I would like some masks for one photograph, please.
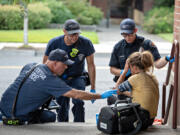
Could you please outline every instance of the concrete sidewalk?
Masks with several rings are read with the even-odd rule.
[[[100,44],[96,45],[95,46],[96,52],[99,53],[111,53],[113,48],[115,44],[123,38],[120,34],[120,29],[119,25],[113,25],[109,28],[99,27],[98,37],[99,37]],[[154,42],[158,49],[161,55],[162,54],[169,54],[171,50],[172,45],[173,44],[161,38],[156,35],[150,34],[142,30],[143,29],[139,26],[137,26],[138,30],[137,35],[145,37],[145,39],[149,39],[153,42]]]

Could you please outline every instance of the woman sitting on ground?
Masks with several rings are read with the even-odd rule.
[[[119,96],[120,94],[124,94],[132,97],[132,102],[136,103],[135,102],[140,104],[143,109],[149,113],[150,118],[147,127],[153,123],[155,116],[156,118],[157,113],[159,98],[159,93],[158,82],[156,78],[152,73],[154,68],[153,65],[153,57],[151,53],[147,51],[145,51],[141,53],[140,52],[136,52],[130,55],[126,63],[123,74],[120,77],[120,78],[117,85],[116,83],[116,87],[119,91],[118,92]],[[124,79],[129,68],[130,68],[132,74],[133,75],[127,79],[129,80],[124,81]],[[150,72],[151,70],[151,74]]]

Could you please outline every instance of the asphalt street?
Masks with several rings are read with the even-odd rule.
[[[13,50],[7,49],[9,50],[0,50],[0,97],[7,87],[12,83],[19,73],[23,65],[33,62],[42,63],[42,60],[43,54],[41,53],[37,55],[33,50]],[[110,57],[110,54],[103,54],[105,55],[100,54],[96,54],[95,57],[96,71],[97,75],[96,80],[96,88],[97,92],[101,93],[105,90],[109,90],[110,89],[114,86],[114,82],[112,80],[113,76],[110,73],[108,65]],[[96,113],[98,113],[99,112],[101,107],[105,106],[107,104],[106,100],[97,100],[96,101],[93,105],[90,101],[85,101],[86,115],[86,122],[95,123],[95,119]],[[166,66],[165,68],[158,70],[156,68],[154,72],[157,77],[159,81],[160,95],[160,100],[158,113],[158,117],[160,118],[161,110],[161,91],[162,85],[165,79],[167,68]],[[70,112],[70,119],[71,123],[73,121],[73,117],[71,111]],[[87,87],[86,91],[89,91],[90,87]]]

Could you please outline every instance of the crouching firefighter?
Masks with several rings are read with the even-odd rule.
[[[67,53],[61,49],[57,49],[50,52],[48,59],[45,64],[39,64],[33,63],[25,65],[18,76],[15,80],[7,89],[3,94],[0,103],[0,110],[3,119],[3,123],[7,125],[12,125],[33,124],[37,123],[56,122],[56,114],[49,110],[45,110],[45,104],[53,97],[57,98],[61,96],[70,97],[77,99],[87,100],[98,99],[103,99],[113,95],[111,94],[116,94],[117,92],[116,90],[112,90],[106,91],[101,94],[95,94],[74,89],[67,85],[59,76],[62,75],[67,66],[71,66],[74,62],[69,59]]]

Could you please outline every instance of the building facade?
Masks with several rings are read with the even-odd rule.
[[[93,5],[99,8],[103,11],[104,15],[105,18],[109,17],[112,21],[112,23],[120,23],[121,20],[125,18],[130,18],[134,19],[137,24],[141,24],[143,21],[143,17],[144,13],[152,9],[154,2],[154,0],[90,0],[91,5]]]

